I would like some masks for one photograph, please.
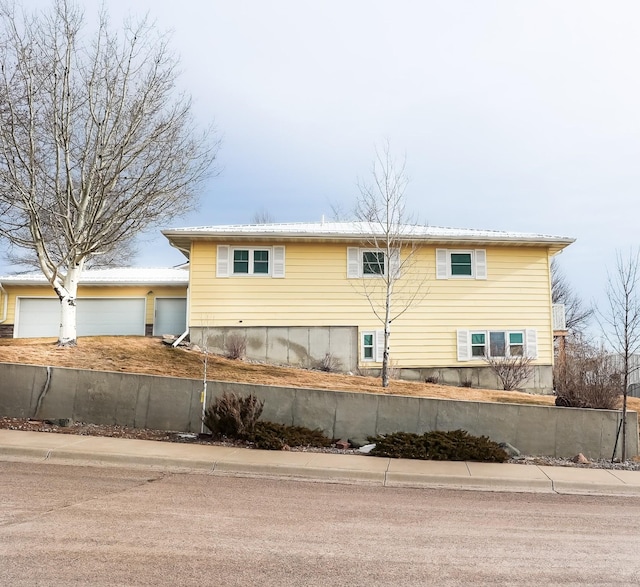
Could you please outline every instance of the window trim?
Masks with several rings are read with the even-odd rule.
[[[273,254],[272,247],[258,247],[232,246],[230,249],[230,275],[234,277],[243,277],[247,276],[256,277],[270,277],[271,275],[273,263]],[[248,270],[246,273],[242,272],[235,273],[235,253],[239,251],[248,251]],[[268,253],[268,268],[267,272],[255,273],[255,252],[262,252],[265,251]]]
[[[362,363],[382,363],[383,359],[384,343],[384,330],[362,330],[360,333],[360,358]],[[364,337],[368,335],[372,335],[372,345],[367,345],[367,348],[372,348],[372,358],[365,357],[365,350]]]
[[[400,248],[393,248],[388,256],[385,249],[372,247],[347,247],[347,279],[362,278],[371,279],[373,278],[388,277],[390,270],[393,278],[397,280],[401,275]],[[364,274],[364,253],[375,253],[382,254],[384,259],[384,273]]]
[[[466,280],[483,280],[487,279],[487,270],[486,249],[468,249],[456,248],[454,249],[436,249],[436,279],[443,279]],[[469,254],[471,258],[471,275],[454,275],[452,272],[452,255],[457,254]]]
[[[372,278],[387,277],[389,261],[384,250],[372,248],[359,248],[359,273],[362,278]],[[364,256],[368,253],[378,255],[382,255],[383,267],[382,266],[383,271],[380,273],[365,273],[365,261]]]
[[[522,356],[537,360],[537,330],[529,328],[514,328],[510,329],[500,328],[490,328],[486,329],[457,329],[457,353],[458,361],[472,361],[483,360],[486,358],[496,358],[498,359]],[[505,355],[491,355],[491,333],[503,333],[505,337]],[[480,356],[473,356],[473,347],[478,345],[472,345],[472,338],[474,334],[482,334],[484,337],[484,344],[486,355]],[[520,334],[522,337],[522,343],[511,343],[510,338],[510,334]],[[511,346],[522,346],[522,354],[511,354]]]
[[[217,245],[216,273],[216,277],[220,278],[239,277],[260,277],[281,278],[285,278],[285,246],[266,246],[252,245],[248,246],[234,245]],[[246,273],[234,273],[234,255],[235,251],[249,251],[249,271]],[[255,272],[255,258],[254,253],[257,251],[268,251],[268,271],[265,273],[259,273]]]

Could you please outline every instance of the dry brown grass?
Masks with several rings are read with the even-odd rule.
[[[174,349],[162,344],[159,339],[144,337],[83,337],[76,348],[58,348],[54,339],[0,339],[0,362],[42,365],[125,372],[198,379],[202,376],[202,361],[199,353],[181,349]],[[209,356],[209,379],[247,383],[375,393],[383,393],[379,378],[345,375],[293,368],[268,365],[228,359],[218,356]],[[466,388],[396,380],[392,380],[386,393],[390,394],[476,401],[488,401],[545,405],[553,405],[554,397],[524,393]],[[640,399],[629,397],[629,409],[640,410]]]

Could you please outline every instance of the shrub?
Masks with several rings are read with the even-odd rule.
[[[271,422],[258,422],[255,427],[253,433],[248,439],[253,442],[256,448],[270,450],[282,450],[285,446],[324,447],[331,445],[331,440],[324,435],[320,429],[312,430],[304,427],[296,426],[287,426]]]
[[[393,458],[403,458],[431,460],[475,461],[486,462],[505,462],[509,455],[496,443],[484,436],[476,437],[463,430],[455,430],[450,432],[436,431],[428,432],[422,435],[400,432],[384,436],[369,437],[369,441],[377,445],[370,453],[374,455]]]
[[[224,345],[226,357],[230,359],[245,359],[247,343],[245,337],[238,333],[231,333],[226,337]]]
[[[622,386],[622,373],[613,356],[609,354],[602,348],[595,347],[579,339],[567,341],[564,356],[558,357],[554,370],[554,386],[557,397],[556,405],[567,407],[579,407],[597,409],[616,409],[619,405]]]
[[[521,385],[533,375],[532,358],[521,355],[522,356],[500,357],[485,357],[485,360],[498,378],[505,391],[510,391],[519,389]]]
[[[216,399],[211,406],[206,409],[203,419],[203,423],[215,435],[226,436],[232,438],[244,438],[253,433],[257,422],[263,410],[264,402],[259,400],[252,394],[245,397],[225,392],[222,396]]]
[[[438,384],[439,382],[439,377],[435,375],[431,376],[427,376],[425,379],[425,383],[430,384]]]
[[[331,353],[326,353],[324,357],[318,362],[318,369],[322,371],[329,372],[334,372],[339,370],[342,366],[342,362]]]

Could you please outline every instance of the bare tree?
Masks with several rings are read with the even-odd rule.
[[[384,345],[381,378],[383,387],[388,387],[390,375],[390,341],[392,322],[427,295],[426,273],[414,271],[415,267],[417,247],[413,232],[415,225],[414,219],[407,213],[405,205],[405,190],[408,182],[403,161],[400,165],[393,158],[387,141],[381,151],[377,149],[372,171],[373,184],[359,183],[360,195],[356,204],[355,218],[363,224],[363,238],[368,250],[362,254],[363,271],[366,277],[359,281],[361,285],[360,293],[366,297],[376,318],[382,323],[384,330]]]
[[[60,345],[76,345],[76,300],[78,280],[84,267],[117,261],[141,230],[168,221],[196,206],[196,189],[214,161],[217,148],[210,129],[196,133],[189,97],[174,92],[178,74],[178,61],[169,49],[167,39],[145,20],[125,24],[123,32],[112,31],[106,13],[101,12],[95,34],[88,34],[83,14],[71,0],[55,0],[49,12],[19,13],[11,2],[0,2],[0,234],[10,245],[14,256],[37,264],[61,300]]]
[[[263,208],[253,214],[251,221],[252,224],[269,224],[274,222],[273,216],[271,214],[267,209]]]
[[[620,371],[620,364],[607,348],[602,345],[595,345],[583,337],[573,335],[568,343],[563,361],[558,361],[554,366],[554,386],[557,396],[555,402],[557,406],[576,407],[613,410],[619,408],[621,397],[622,375]]]
[[[623,257],[619,251],[616,255],[616,267],[614,272],[608,275],[607,292],[607,306],[605,311],[598,313],[599,320],[607,341],[622,360],[622,420],[621,424],[622,438],[621,459],[626,461],[626,419],[629,378],[632,370],[631,357],[640,350],[640,251],[631,251],[627,257]]]
[[[570,335],[575,336],[582,334],[587,326],[594,313],[593,308],[586,305],[580,297],[576,294],[562,271],[556,258],[553,258],[551,265],[551,282],[552,304],[564,304],[566,325]]]

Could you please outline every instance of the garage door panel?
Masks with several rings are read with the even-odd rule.
[[[186,329],[186,298],[157,298],[155,301],[155,316],[153,332],[154,336],[160,336],[166,334],[181,335]]]
[[[145,330],[144,318],[145,314],[145,299],[79,299],[77,303],[77,312],[78,336],[117,335],[145,335]]]
[[[145,299],[121,298],[111,298],[107,299],[77,299],[77,336],[114,335],[145,335]],[[58,299],[20,298],[18,308],[17,331],[16,337],[20,338],[29,337],[55,337],[59,336],[60,312],[60,303]]]
[[[60,302],[58,298],[48,298],[44,299],[36,298],[19,298],[17,308],[18,316],[16,338],[39,337],[57,337],[59,334],[60,320]]]

